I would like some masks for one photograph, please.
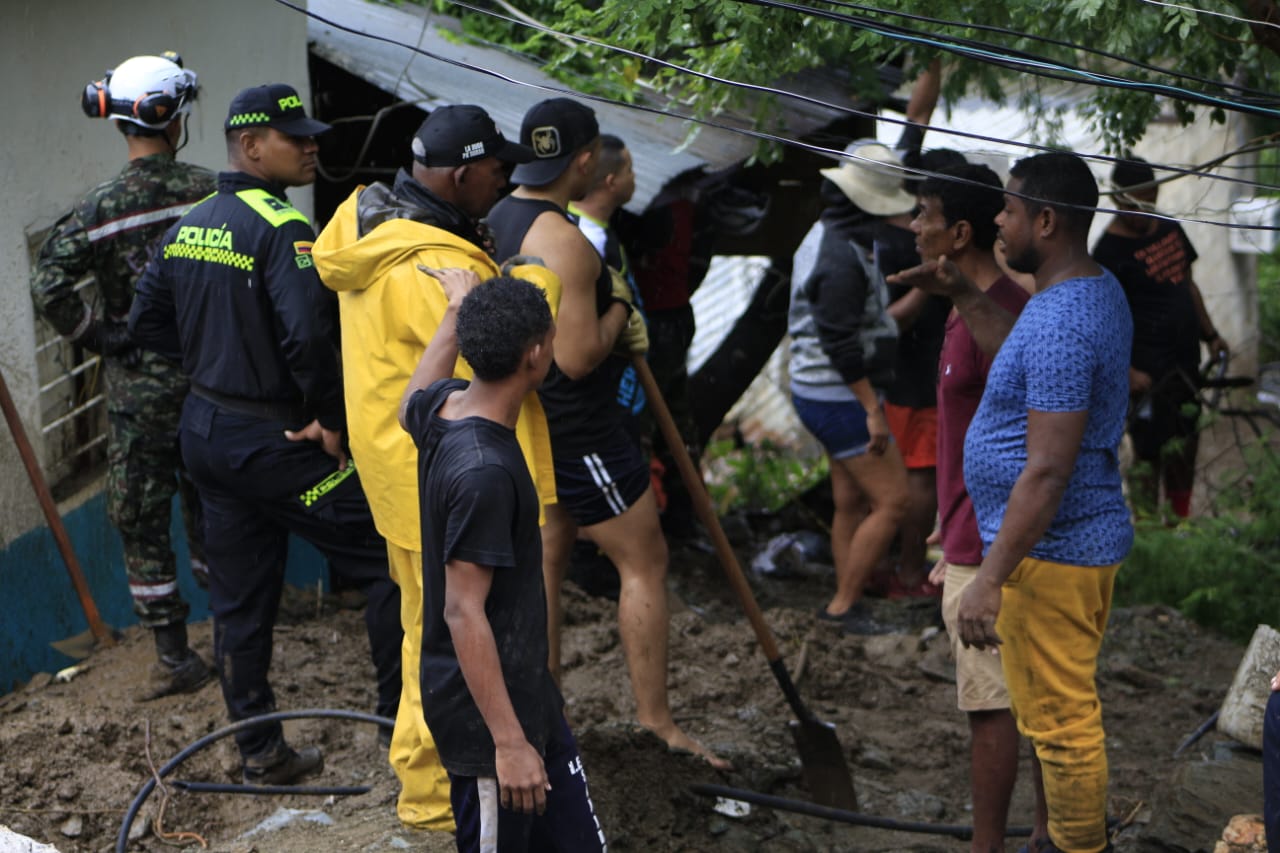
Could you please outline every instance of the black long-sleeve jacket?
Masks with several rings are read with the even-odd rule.
[[[329,429],[341,429],[345,421],[337,348],[337,305],[333,294],[323,287],[312,262],[311,249],[315,236],[308,219],[288,202],[283,189],[241,172],[223,172],[218,175],[218,192],[195,207],[166,233],[158,252],[139,281],[129,319],[130,332],[140,345],[181,362],[196,391],[205,388],[223,397],[263,403],[294,405]]]
[[[828,208],[810,230],[794,256],[788,328],[790,336],[790,370],[792,387],[812,399],[853,399],[848,386],[866,377],[881,391],[891,378],[897,335],[897,325],[887,313],[888,295],[884,279],[869,252],[854,243],[854,225],[866,220],[866,215],[846,204]]]

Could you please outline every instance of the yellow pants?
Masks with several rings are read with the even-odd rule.
[[[1013,711],[1020,731],[1031,740],[1042,768],[1051,840],[1063,853],[1096,853],[1107,846],[1106,803],[1108,771],[1101,707],[1095,684],[1096,663],[1109,613],[1114,579],[1119,566],[1079,567],[1027,558],[1021,562],[1005,583],[997,630],[1003,641],[1000,652]]]
[[[389,760],[402,786],[397,805],[397,814],[402,823],[413,828],[453,832],[455,827],[451,807],[449,778],[441,763],[432,735],[424,719],[419,675],[423,622],[422,553],[405,549],[387,542],[391,578],[399,585],[401,596],[401,620],[404,631],[402,650],[402,692],[389,752]]]

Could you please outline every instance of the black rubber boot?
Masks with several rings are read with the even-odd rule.
[[[184,622],[154,628],[158,661],[152,665],[147,684],[140,697],[143,701],[156,699],[164,696],[195,691],[211,679],[213,671],[205,661],[188,646],[187,628]]]
[[[304,778],[322,772],[324,765],[323,756],[319,748],[310,746],[296,751],[281,740],[274,748],[263,754],[244,758],[243,771],[243,783],[250,785],[288,785]]]

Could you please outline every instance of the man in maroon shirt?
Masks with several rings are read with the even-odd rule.
[[[963,479],[963,449],[966,432],[982,397],[994,353],[984,353],[955,309],[948,316],[937,376],[938,433],[937,438],[937,491],[943,556],[930,575],[931,582],[944,584],[943,612],[955,655],[958,707],[967,713],[971,735],[971,784],[974,832],[971,845],[972,853],[998,853],[1003,850],[1008,806],[1017,771],[1018,736],[998,656],[989,651],[962,647],[956,623],[960,595],[982,563],[983,549],[974,510]],[[945,177],[927,179],[918,190],[919,212],[911,224],[921,260],[948,259],[1011,315],[1019,313],[1031,295],[1002,273],[992,252],[996,234],[995,218],[1003,206],[1002,186],[997,175],[985,166],[968,164],[944,170]],[[1047,816],[1036,767],[1036,826],[1031,840],[1024,849],[1034,853],[1048,841]]]

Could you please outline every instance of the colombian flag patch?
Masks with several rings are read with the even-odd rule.
[[[308,241],[298,241],[293,243],[294,250],[296,255],[311,254],[313,245],[313,243]]]

